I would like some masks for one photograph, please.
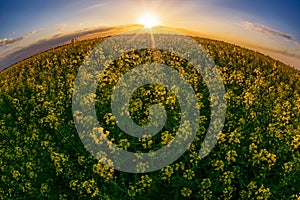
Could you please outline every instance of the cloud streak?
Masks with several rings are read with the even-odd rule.
[[[126,26],[120,26],[118,27],[97,27],[84,29],[67,34],[57,34],[51,37],[39,40],[36,42],[22,48],[17,47],[7,52],[1,53],[0,51],[0,70],[1,70],[11,65],[29,57],[55,47],[70,43],[71,40],[77,38],[75,39],[81,40],[91,38],[96,38],[94,37],[113,35],[117,33],[123,32],[126,30],[130,30],[130,27]],[[134,28],[134,25],[130,26]]]
[[[88,11],[86,10],[90,10],[102,7],[106,6],[108,3],[100,3],[96,4],[89,6],[83,9],[85,10]]]
[[[289,34],[284,33],[262,25],[246,21],[246,22],[242,23],[243,28],[244,28],[251,31],[255,31],[264,34],[264,36],[268,36],[267,38],[271,39],[275,42],[271,43],[270,42],[267,44],[263,43],[259,44],[253,44],[250,46],[254,46],[260,50],[262,50],[274,53],[279,55],[280,54],[288,56],[295,58],[300,59],[300,42],[293,36]],[[295,66],[300,67],[299,64],[295,65],[296,64],[292,64]]]
[[[9,46],[9,45],[17,42],[20,41],[24,40],[25,38],[23,35],[22,37],[14,38],[6,38],[0,39],[0,47],[2,47]]]
[[[257,24],[250,22],[249,23],[248,21],[243,24],[243,27],[249,30],[252,30],[260,32],[269,34],[283,38],[290,40],[293,40],[293,36],[281,32],[267,27],[259,24]]]
[[[4,47],[9,46],[15,43],[26,39],[32,35],[36,34],[36,31],[34,30],[25,35],[17,38],[6,38],[0,39],[0,47]]]
[[[58,32],[59,32],[64,30],[66,26],[66,24],[59,24],[57,25],[55,30]]]

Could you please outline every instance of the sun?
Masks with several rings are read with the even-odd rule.
[[[153,28],[151,27],[155,26],[159,25],[159,21],[157,17],[153,15],[149,15],[151,14],[147,15],[146,15],[141,18],[139,22],[141,24],[146,28]]]

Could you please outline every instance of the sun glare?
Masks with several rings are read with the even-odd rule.
[[[157,26],[159,23],[158,18],[156,16],[152,15],[147,15],[143,16],[140,20],[140,24],[141,24],[146,28],[152,28],[153,26]]]

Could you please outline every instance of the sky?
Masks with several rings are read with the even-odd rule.
[[[2,58],[14,52],[44,39],[56,37],[76,32],[77,31],[101,27],[137,24],[146,13],[156,15],[162,25],[177,28],[181,28],[195,32],[202,36],[225,41],[237,44],[260,51],[295,67],[300,69],[300,2],[296,0],[288,0],[284,1],[254,0],[250,1],[238,0],[157,0],[153,1],[149,0],[71,0],[14,0],[6,1],[0,0],[0,20],[1,24],[0,35],[0,64]]]

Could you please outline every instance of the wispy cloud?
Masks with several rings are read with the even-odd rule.
[[[294,36],[265,26],[247,21],[241,24],[243,28],[261,33],[268,39],[274,40],[273,41],[273,42],[262,42],[264,43],[253,45],[260,48],[259,49],[267,50],[272,52],[286,55],[294,57],[299,59],[300,57],[300,43]],[[267,41],[269,40],[264,40]]]
[[[0,39],[0,47],[10,46],[8,45],[15,43],[24,39],[24,36],[16,38],[6,38]]]
[[[84,10],[86,11],[89,10],[102,7],[108,4],[107,2],[105,3],[100,3],[89,6],[83,9]]]
[[[64,30],[66,26],[66,24],[59,24],[57,25],[55,30],[58,32],[59,32]]]
[[[292,38],[294,37],[288,34],[284,33],[283,33],[279,31],[272,29],[262,25],[250,22],[249,23],[248,21],[243,24],[243,27],[247,29],[256,31],[269,34],[280,37],[290,40],[294,39]]]
[[[9,46],[15,43],[26,39],[32,35],[36,34],[36,32],[38,31],[34,30],[25,35],[17,38],[6,38],[0,39],[0,47],[4,47]]]
[[[47,50],[54,47],[69,43],[72,39],[76,38],[79,40],[89,39],[101,36],[101,37],[105,36],[112,35],[123,32],[127,30],[130,30],[130,26],[119,26],[115,27],[96,27],[88,28],[77,31],[71,33],[63,34],[60,33],[53,36],[47,38],[41,39],[29,45],[22,47],[16,45],[16,47],[10,47],[13,49],[7,50],[3,54],[0,47],[0,70],[1,70],[19,61]]]

